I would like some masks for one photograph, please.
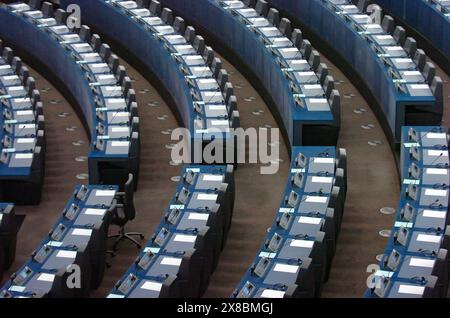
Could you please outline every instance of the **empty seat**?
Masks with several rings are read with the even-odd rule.
[[[317,72],[319,79],[320,84],[323,85],[324,85],[325,80],[329,73],[329,71],[327,65],[324,63],[320,63],[318,68]]]
[[[111,54],[108,59],[107,61],[108,65],[110,68],[112,72],[112,73],[117,75],[117,73],[119,65],[119,59],[117,55],[115,54]],[[121,78],[118,78],[119,82]],[[125,70],[124,66],[123,69],[124,70]]]
[[[417,49],[417,43],[415,39],[411,37],[407,37],[405,41],[404,48],[404,49],[406,52],[410,57],[414,57],[415,54]]]
[[[301,46],[300,51],[304,58],[308,60],[311,54],[312,50],[312,46],[309,40],[304,39]]]
[[[206,47],[204,39],[202,36],[197,35],[194,40],[193,46],[196,50],[199,55],[203,55],[204,51]]]
[[[168,8],[164,8],[161,13],[161,18],[166,24],[171,25],[173,24],[174,17],[173,16],[173,12],[172,10]]]
[[[149,8],[150,2],[150,0],[136,0],[136,2],[139,7],[148,8]]]
[[[90,43],[94,51],[98,52],[100,48],[101,44],[102,43],[101,38],[98,34],[93,34],[95,35],[92,35]]]
[[[11,64],[12,60],[14,56],[13,51],[10,47],[5,47],[3,50],[2,56],[5,61],[7,64]]]
[[[22,66],[22,62],[20,58],[18,57],[13,57],[11,64],[11,68],[13,69],[14,73],[19,74],[21,70]],[[21,81],[24,82],[24,80]]]
[[[334,82],[334,78],[332,76],[328,75],[325,80],[324,84],[323,84],[326,97],[329,98],[331,95],[332,90],[335,88]]]
[[[433,63],[429,62],[427,62],[423,70],[423,75],[427,83],[432,83],[434,77],[436,73],[436,69]]]
[[[280,22],[279,27],[280,32],[288,38],[291,38],[292,32],[291,22],[290,20],[286,18],[282,18]]]
[[[211,66],[215,56],[215,54],[212,48],[208,46],[204,49],[203,57],[205,61],[208,66]]]
[[[221,58],[215,58],[212,63],[211,67],[213,74],[214,77],[217,78],[219,73],[222,68],[222,63],[220,59]]]
[[[320,63],[320,55],[316,50],[312,50],[310,57],[308,58],[308,62],[310,65],[312,70],[316,72]]]
[[[159,1],[153,0],[152,0],[150,4],[149,9],[152,14],[156,16],[160,16],[161,12],[161,5]]]
[[[363,13],[365,13],[369,4],[370,4],[370,1],[368,0],[358,0],[357,5],[359,11]]]
[[[91,38],[91,31],[89,27],[85,25],[82,25],[79,32],[79,35],[82,41],[86,42],[90,42]]]
[[[442,79],[438,76],[435,76],[433,79],[430,87],[434,95],[438,101],[442,102],[443,96],[443,83]]]
[[[301,30],[296,28],[297,29],[294,29],[292,33],[291,40],[293,42],[294,46],[298,48],[299,50],[301,47],[301,46],[303,39],[303,35]]]
[[[397,43],[401,46],[403,46],[405,43],[406,36],[406,32],[404,28],[400,26],[397,26],[394,31],[393,36],[393,37]]]
[[[381,25],[384,31],[389,34],[393,34],[392,33],[394,30],[395,25],[394,20],[391,16],[387,15],[386,14],[383,18],[382,23]]]
[[[65,10],[61,9],[57,9],[59,10],[56,10],[55,15],[54,14],[55,19],[58,24],[66,24],[67,19],[68,15],[68,14]]]
[[[255,9],[259,15],[264,16],[264,17],[267,16],[269,8],[267,1],[263,0],[258,0],[256,4]]]
[[[221,69],[219,73],[218,74],[217,80],[222,91],[225,86],[225,84],[229,81],[229,77],[227,71],[225,69]]]
[[[274,8],[271,8],[268,13],[267,18],[271,24],[277,27],[279,26],[280,22],[280,16],[279,11]]]
[[[107,61],[109,58],[111,54],[111,49],[109,45],[104,43],[104,44],[101,45],[99,52],[99,54],[104,61]]]
[[[340,113],[341,115],[340,106],[340,95],[338,90],[334,89],[331,93],[329,99],[328,97],[328,102],[331,108],[334,118],[337,123],[340,123]]]
[[[417,65],[419,70],[422,71],[423,71],[426,61],[426,57],[425,52],[421,49],[417,49],[416,51],[413,59],[415,64]]]
[[[253,7],[251,8],[255,7],[256,1],[257,0],[243,0],[244,4],[249,7]]]
[[[184,36],[187,42],[192,44],[193,43],[196,36],[196,32],[194,28],[192,26],[188,26],[186,29]]]
[[[184,21],[184,19],[180,17],[176,17],[173,24],[173,28],[174,28],[176,32],[183,35],[185,33],[186,29]]]
[[[47,17],[53,17],[54,15],[54,13],[53,4],[49,2],[45,1],[42,5],[41,10],[44,16]]]
[[[39,10],[41,7],[41,0],[31,0],[29,1],[29,5],[32,9]]]

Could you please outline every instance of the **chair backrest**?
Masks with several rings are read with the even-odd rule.
[[[191,43],[191,44],[193,43],[196,36],[196,32],[194,27],[190,26],[189,25],[186,29],[184,36],[187,42]]]
[[[381,25],[384,31],[389,34],[393,34],[392,33],[394,30],[395,25],[394,20],[391,16],[387,15],[386,14],[383,18],[382,23]]]
[[[406,32],[404,28],[400,26],[396,26],[393,35],[393,37],[400,46],[403,46],[405,43],[406,36]]]
[[[326,64],[324,63],[320,63],[317,72],[319,77],[319,81],[322,86],[324,84],[325,80],[329,73],[329,70]]]
[[[194,41],[193,46],[196,50],[199,55],[203,55],[204,51],[206,47],[204,38],[202,36],[198,35],[196,35]]]
[[[313,71],[316,72],[320,63],[320,55],[317,50],[312,50],[312,51],[308,59],[308,63],[309,63]]]
[[[53,4],[49,2],[45,1],[42,5],[41,10],[42,11],[44,16],[47,17],[53,17],[54,15],[54,13]]]
[[[229,99],[233,96],[234,92],[234,90],[233,86],[231,82],[227,82],[224,87],[223,91],[225,96],[225,104],[228,104]]]
[[[161,13],[161,18],[166,24],[171,25],[172,25],[174,20],[173,11],[170,9],[166,7],[165,9],[164,7]]]
[[[184,34],[186,29],[184,19],[180,17],[176,17],[174,20],[173,27],[177,33],[181,34],[182,35]]]
[[[222,62],[220,58],[216,57],[213,61],[211,67],[211,68],[213,72],[214,78],[217,78],[221,69],[222,69]]]
[[[149,8],[150,2],[150,0],[136,0],[137,5],[140,7],[145,8]]]
[[[279,27],[280,32],[288,38],[291,38],[292,34],[292,29],[291,22],[290,20],[286,18],[282,18],[280,22]]]
[[[233,95],[228,99],[227,107],[228,105],[229,112],[231,112],[231,113],[235,110],[237,110],[237,97]]]
[[[11,64],[11,66],[13,70],[16,74],[20,74],[20,73],[22,66],[22,62],[20,58],[16,56],[17,57],[13,57]],[[22,82],[25,82],[26,79],[22,79]]]
[[[264,16],[264,17],[267,16],[269,8],[267,1],[263,0],[258,0],[256,4],[255,9],[259,15]]]
[[[436,69],[433,63],[429,62],[427,62],[423,70],[423,76],[424,76],[427,83],[431,84],[436,73]]]
[[[357,5],[358,8],[360,12],[365,13],[370,2],[368,1],[370,0],[358,0]]]
[[[32,9],[39,10],[41,7],[41,0],[31,0],[29,1],[29,5]]]
[[[107,63],[111,70],[113,74],[118,74],[119,64],[119,59],[117,55],[115,54],[111,54],[108,59],[107,62]],[[121,79],[123,78],[118,78],[119,81],[123,80]],[[125,67],[122,66],[124,70],[125,70]]]
[[[56,20],[58,24],[66,24],[67,19],[68,15],[68,14],[65,10],[61,9],[57,9],[55,13],[55,20]]]
[[[404,49],[410,57],[414,57],[415,54],[417,50],[417,43],[415,39],[411,37],[407,37],[405,41],[404,48]]]
[[[305,59],[309,60],[309,58],[311,54],[312,50],[312,46],[309,40],[305,39],[302,42],[300,50],[301,53]]]
[[[272,25],[276,27],[278,27],[280,23],[280,15],[278,10],[274,8],[271,8],[268,13],[267,18]]]
[[[79,32],[79,35],[82,40],[86,42],[90,42],[91,38],[91,30],[88,26],[84,25],[82,25]]]
[[[13,50],[9,47],[5,47],[3,50],[2,56],[4,60],[5,60],[7,64],[11,64],[12,60],[14,56]]]
[[[3,49],[3,42],[0,38],[0,53]]]
[[[431,88],[432,91],[435,97],[438,101],[442,101],[443,99],[443,83],[442,79],[438,76],[435,76],[432,81]]]
[[[103,43],[100,47],[99,54],[101,57],[105,62],[108,61],[109,58],[111,54],[111,49],[109,45],[105,43]]]
[[[101,42],[101,37],[97,34],[93,34],[91,38],[91,47],[92,47],[94,51],[98,52],[100,48],[102,41]]]
[[[325,94],[328,99],[331,95],[332,90],[335,88],[334,82],[334,78],[330,75],[328,75],[325,80],[324,85]]]
[[[303,39],[303,35],[301,30],[296,28],[297,29],[294,29],[292,33],[291,40],[293,42],[294,46],[298,48],[299,50],[301,47],[301,46]]]
[[[133,220],[135,217],[136,213],[134,203],[134,179],[133,174],[130,173],[126,182],[124,185],[124,196],[123,201],[125,217],[129,220]]]
[[[243,2],[246,6],[251,7],[253,7],[251,8],[255,7],[256,4],[256,0],[243,0]]]
[[[156,16],[160,16],[161,12],[161,4],[160,2],[156,0],[152,0],[150,4],[149,9],[152,14]]]
[[[421,49],[417,49],[416,51],[413,59],[415,64],[417,65],[419,70],[422,71],[423,71],[426,61],[426,57],[425,52]]]
[[[335,122],[340,123],[341,112],[340,109],[340,95],[338,90],[334,89],[333,89],[328,99],[328,102],[331,108],[331,110],[333,114]]]
[[[204,51],[203,56],[203,57],[206,62],[207,65],[210,66],[211,66],[215,56],[215,54],[212,48],[208,46],[207,45]]]
[[[227,71],[225,69],[221,69],[218,75],[217,80],[219,84],[221,90],[223,90],[225,86],[225,84],[229,81],[229,77]]]

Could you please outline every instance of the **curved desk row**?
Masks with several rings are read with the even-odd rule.
[[[303,40],[301,31],[297,29],[292,30],[289,19],[280,19],[279,13],[266,7],[256,10],[247,6],[241,1],[192,0],[182,1],[162,0],[161,3],[165,4],[174,10],[187,17],[207,32],[217,41],[233,51],[236,55],[258,79],[272,99],[288,136],[290,145],[336,145],[340,124],[340,97],[338,91],[334,89],[333,78],[327,77],[328,71],[325,65],[321,65],[319,53],[311,48],[309,41]]]
[[[345,150],[341,149],[336,153],[335,148],[309,147],[295,147],[292,154],[291,169],[283,199],[272,226],[269,230],[264,243],[257,254],[252,265],[243,277],[232,297],[237,298],[270,298],[319,297],[321,292],[323,283],[327,281],[330,268],[342,219],[344,203],[346,195],[346,157]]]
[[[200,297],[208,287],[209,277],[216,268],[219,256],[227,236],[232,215],[234,198],[234,179],[233,166],[212,166],[187,166],[183,168],[181,180],[175,194],[160,223],[157,227],[152,238],[134,263],[119,281],[110,293],[107,298],[163,298],[172,297],[193,298]]]
[[[435,125],[440,124],[443,110],[443,95],[442,80],[435,73],[434,65],[426,62],[426,57],[423,51],[417,48],[416,42],[413,38],[407,37],[403,28],[394,26],[393,17],[385,16],[381,25],[374,23],[371,18],[358,7],[347,0],[316,0],[290,1],[268,0],[277,8],[294,16],[337,52],[359,76],[365,83],[381,109],[381,113],[389,127],[387,133],[395,143],[400,142],[401,134],[401,127],[407,125]]]
[[[173,100],[184,125],[190,131],[189,146],[191,153],[190,158],[192,162],[202,163],[204,159],[198,151],[203,149],[205,145],[213,141],[225,143],[232,141],[230,129],[239,127],[239,113],[237,109],[237,101],[233,91],[233,87],[229,81],[227,72],[222,67],[222,62],[216,58],[212,49],[206,46],[203,38],[196,34],[195,29],[185,25],[184,20],[179,17],[175,17],[170,9],[162,8],[159,2],[139,1],[61,1],[62,6],[74,3],[80,5],[84,13],[83,19],[131,52],[153,75],[157,77]],[[232,145],[224,144],[224,148]],[[225,162],[220,157],[219,162]]]
[[[0,203],[0,281],[2,278],[3,272],[11,266],[14,261],[16,252],[16,246],[17,228],[14,208],[14,204],[10,203]]]
[[[115,207],[115,197],[118,190],[118,186],[77,186],[72,197],[67,204],[63,212],[47,236],[38,246],[30,258],[11,278],[0,290],[0,298],[59,298],[88,297],[91,288],[96,289],[102,281],[105,268],[106,242],[109,224]],[[75,288],[70,284],[74,282],[79,282],[79,286]],[[79,275],[75,281],[71,275],[75,273]]]
[[[82,26],[78,34],[65,25],[68,14],[60,8],[55,12],[51,4],[46,2],[40,7],[40,1],[32,1],[29,5],[21,3],[0,6],[0,35],[37,60],[63,84],[80,109],[90,134],[91,144],[89,155],[89,180],[91,184],[124,184],[130,172],[137,176],[139,159],[139,124],[135,94],[124,67],[119,65],[119,58],[112,53],[108,45],[103,44],[99,36],[91,33],[88,27]]]
[[[2,114],[0,118],[0,143],[0,199],[18,204],[40,204],[44,173],[45,149],[44,124],[43,108],[40,99],[39,91],[35,89],[35,79],[29,76],[29,70],[22,63],[21,59],[14,56],[11,48],[7,47],[4,48],[0,39],[0,49],[3,53],[0,59],[0,110]]]
[[[450,2],[446,0],[374,0],[374,2],[387,9],[391,13],[402,20],[420,33],[421,33],[424,38],[428,40],[447,57],[450,62]]]
[[[371,298],[408,298],[445,297],[448,289],[450,234],[448,206],[449,207],[449,191],[450,177],[449,154],[448,150],[449,140],[448,132],[442,127],[416,127],[404,127],[402,131],[401,158],[402,186],[400,200],[394,225],[378,271],[374,274],[372,287],[366,292],[365,296]]]

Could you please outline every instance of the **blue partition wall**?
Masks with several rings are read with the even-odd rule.
[[[391,135],[395,143],[399,143],[401,136],[401,127],[405,125],[435,125],[440,123],[443,110],[441,97],[437,98],[433,96],[413,96],[398,89],[398,85],[394,84],[393,79],[390,74],[390,70],[379,56],[366,36],[355,28],[354,24],[333,10],[328,0],[307,0],[297,1],[269,0],[270,4],[294,17],[339,54],[365,83],[381,109],[382,114],[390,128],[387,133]]]
[[[106,123],[109,118],[115,119],[120,110],[114,110],[114,113],[105,111],[99,104],[103,104],[109,96],[97,93],[90,77],[90,73],[85,71],[82,66],[85,61],[77,61],[76,54],[65,45],[73,42],[60,40],[46,28],[46,24],[39,22],[39,18],[28,17],[21,13],[35,9],[22,5],[24,9],[15,11],[3,4],[0,8],[0,36],[36,60],[52,74],[59,82],[64,83],[65,87],[74,99],[82,114],[85,121],[92,141],[89,154],[89,179],[91,184],[97,184],[105,181],[116,184],[123,184],[123,176],[131,172],[135,175],[137,181],[139,149],[138,133],[131,132],[131,136],[116,139],[109,136],[102,136],[104,140],[101,140],[98,124],[103,123],[104,127],[114,126]],[[113,97],[119,96],[123,93],[120,86],[112,86],[118,88]],[[131,126],[131,121],[128,117],[126,122],[120,122],[126,126]],[[67,38],[79,36],[74,33],[68,32]],[[47,17],[39,11],[35,11],[37,16]],[[99,141],[105,142],[106,146],[99,148]],[[120,151],[108,151],[118,147]],[[122,144],[126,142],[127,146],[123,148]],[[100,118],[105,115],[107,120]],[[114,143],[122,145],[116,147]],[[88,44],[81,41],[80,44]],[[107,107],[107,111],[111,110]]]
[[[442,5],[439,9],[439,0],[373,0],[373,1],[389,11],[391,13],[402,20],[421,34],[424,38],[428,40],[447,57],[447,58],[450,63],[450,4],[447,3],[447,6]]]
[[[231,147],[231,144],[226,143],[230,136],[229,130],[207,124],[207,129],[199,129],[196,125],[197,115],[193,96],[194,91],[190,85],[188,79],[202,78],[202,76],[189,76],[183,72],[183,67],[177,59],[179,54],[171,52],[169,45],[164,39],[165,33],[160,34],[149,30],[150,26],[144,23],[143,16],[132,13],[132,9],[126,9],[127,5],[121,6],[120,1],[109,1],[97,0],[93,1],[67,0],[62,0],[61,5],[64,9],[68,4],[77,3],[81,8],[83,21],[118,43],[142,63],[158,80],[169,94],[184,125],[191,133],[190,140],[191,160],[200,164],[198,156],[199,150],[211,141],[220,139],[225,143],[224,147]],[[229,128],[237,128],[239,119],[239,112],[235,110],[226,118],[231,123]],[[161,20],[161,27],[171,27],[171,23]],[[222,118],[204,118],[200,118],[208,123]],[[132,8],[136,5],[133,1],[127,4],[133,4]],[[137,10],[145,10],[140,5]],[[183,36],[175,32],[171,35]],[[185,42],[190,46],[193,44]],[[202,66],[208,67],[206,63]],[[205,101],[207,105],[209,101]]]
[[[184,1],[172,0],[162,0],[161,3],[174,10],[196,25],[200,27],[222,45],[232,50],[236,55],[260,81],[272,99],[283,122],[291,146],[310,145],[335,145],[339,132],[340,120],[338,112],[322,112],[306,111],[297,106],[289,82],[275,57],[254,32],[221,6],[217,0],[188,0]]]

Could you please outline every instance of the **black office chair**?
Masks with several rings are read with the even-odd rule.
[[[118,234],[113,235],[109,235],[108,238],[117,238],[113,245],[113,251],[117,251],[117,245],[123,240],[128,240],[135,244],[138,249],[141,249],[141,244],[132,236],[138,236],[142,240],[144,239],[144,235],[141,233],[133,232],[125,233],[125,225],[130,221],[134,219],[136,214],[134,203],[134,180],[133,174],[129,174],[128,179],[124,186],[124,192],[118,192],[116,195],[117,201],[116,208],[114,213],[113,218],[111,223],[120,227]]]

